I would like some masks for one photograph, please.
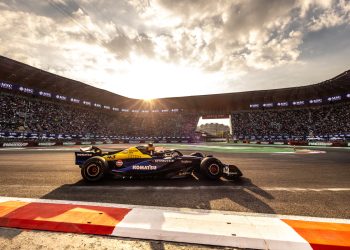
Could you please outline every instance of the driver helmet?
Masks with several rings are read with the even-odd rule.
[[[155,151],[155,147],[154,147],[153,143],[148,143],[148,146],[147,144],[146,148],[148,152],[152,152]]]

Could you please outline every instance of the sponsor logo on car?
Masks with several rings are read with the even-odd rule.
[[[190,160],[181,160],[182,165],[183,164],[188,164],[193,162]]]
[[[92,156],[92,154],[82,153],[77,153],[76,156],[84,156],[85,157]]]
[[[175,161],[171,159],[170,159],[155,159],[154,162],[159,163],[170,163]]]
[[[118,160],[117,159],[116,164],[117,167],[121,167],[123,165],[123,161],[122,160]]]
[[[113,160],[115,157],[115,155],[108,155],[104,157],[108,160]]]
[[[142,165],[135,165],[131,168],[134,170],[156,170],[157,168],[157,166],[149,165],[144,166]]]

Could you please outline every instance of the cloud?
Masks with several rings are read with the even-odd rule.
[[[149,57],[153,57],[154,53],[154,46],[153,42],[147,35],[143,34],[138,35],[134,38],[129,37],[121,31],[116,30],[117,35],[103,45],[108,49],[117,56],[118,59],[129,59],[130,53],[134,53],[144,55]]]
[[[172,56],[177,61],[181,58],[187,58],[187,62],[198,65],[205,70],[211,71],[214,69],[227,71],[242,70],[242,68],[267,68],[286,63],[295,61],[299,55],[298,46],[301,42],[302,36],[296,31],[293,33],[299,35],[289,36],[293,31],[289,30],[290,13],[297,4],[293,1],[237,1],[233,3],[229,1],[172,1],[162,0],[159,4],[166,8],[173,15],[177,15],[182,17],[182,23],[177,27],[175,27],[169,32],[173,42],[169,47],[169,51],[168,55]]]
[[[315,55],[313,45],[320,47],[318,53],[326,53],[330,40],[340,38],[344,40],[348,36],[332,32],[334,37],[318,43],[309,39],[314,34],[332,34],[326,31],[348,29],[350,21],[350,2],[345,0],[258,0],[239,0],[235,1],[223,0],[195,0],[191,1],[183,0],[174,1],[168,0],[66,0],[35,1],[23,0],[4,0],[0,5],[0,53],[4,55],[65,76],[106,87],[113,91],[115,87],[115,79],[122,79],[128,86],[140,84],[134,76],[128,74],[143,75],[143,79],[153,86],[166,82],[167,78],[189,83],[184,76],[179,79],[178,74],[185,74],[194,82],[205,81],[208,91],[214,92],[233,91],[238,89],[239,79],[247,79],[254,85],[254,81],[249,75],[265,76],[267,80],[282,81],[279,77],[271,77],[272,72],[288,68],[288,72],[300,72],[299,67],[307,62],[312,66]],[[156,77],[158,70],[149,67],[160,67],[167,76]],[[147,64],[147,72],[141,67],[141,63]],[[271,86],[259,81],[260,86]],[[339,57],[341,52],[333,50]],[[338,69],[344,69],[341,64]],[[205,80],[210,79],[211,84]]]
[[[121,33],[114,37],[112,40],[107,43],[106,42],[106,47],[110,49],[112,52],[116,54],[119,59],[125,59],[129,57],[129,54],[132,48],[132,44],[131,43],[132,39],[129,38],[125,35]]]
[[[349,24],[350,22],[350,2],[348,1],[342,0],[335,4],[334,4],[333,8],[329,8],[324,10],[320,15],[311,17],[313,18],[308,22],[308,29],[311,31],[318,31],[325,28],[329,28],[339,26],[345,24]]]
[[[0,7],[1,8],[9,10],[15,10],[19,12],[29,13],[33,15],[47,17],[54,20],[59,21],[70,17],[74,12],[78,10],[79,6],[74,0],[70,0],[62,1],[58,0],[40,1],[16,0],[2,0],[4,7]]]

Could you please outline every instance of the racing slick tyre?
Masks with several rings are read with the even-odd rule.
[[[207,157],[203,159],[200,165],[200,167],[201,171],[205,174],[207,178],[214,180],[216,180],[221,179],[219,178],[223,176],[223,168],[221,162],[217,159],[213,157]]]
[[[100,180],[105,176],[106,168],[104,163],[104,159],[99,157],[94,157],[89,159],[82,165],[81,170],[81,174],[84,180],[91,182],[95,182]]]

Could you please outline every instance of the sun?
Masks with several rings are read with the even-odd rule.
[[[153,98],[143,98],[143,101],[150,103],[153,101]]]

